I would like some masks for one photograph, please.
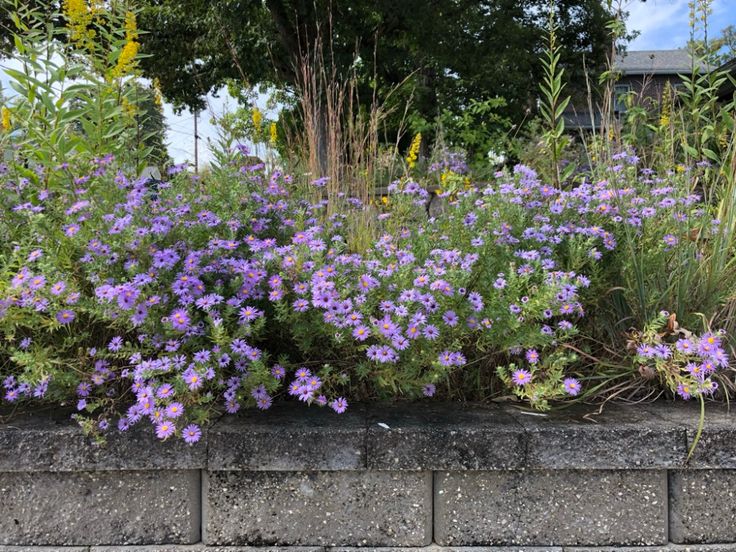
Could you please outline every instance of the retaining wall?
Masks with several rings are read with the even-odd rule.
[[[353,547],[386,548],[407,547],[440,552],[475,547],[499,547],[586,550],[594,546],[604,550],[649,547],[653,550],[736,551],[736,416],[715,403],[708,405],[706,427],[694,456],[686,463],[687,449],[696,432],[697,405],[664,403],[639,406],[608,406],[601,416],[584,416],[591,408],[542,417],[508,407],[426,403],[353,409],[343,415],[297,405],[220,419],[193,448],[180,440],[158,443],[149,428],[111,436],[105,448],[91,445],[67,415],[25,414],[0,427],[0,552],[14,550],[121,551],[232,551],[260,547],[298,552],[317,552],[333,546],[344,552]]]

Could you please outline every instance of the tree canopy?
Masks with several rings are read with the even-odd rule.
[[[357,67],[369,99],[374,88],[380,95],[404,80],[413,91],[412,107],[418,116],[433,119],[441,109],[457,111],[472,101],[502,96],[507,101],[506,115],[518,120],[532,103],[540,73],[538,59],[548,8],[547,0],[345,0],[141,0],[141,28],[153,30],[141,38],[143,52],[148,55],[142,63],[146,75],[158,78],[165,96],[180,107],[203,108],[203,96],[233,78],[250,86],[264,84],[288,89],[297,83],[296,60],[321,42],[324,56],[339,75]],[[590,68],[602,63],[607,38],[605,24],[610,17],[600,0],[556,0],[562,48],[571,83],[580,82],[583,53]]]

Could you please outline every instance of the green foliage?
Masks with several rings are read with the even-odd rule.
[[[549,9],[546,46],[542,58],[544,76],[540,86],[541,98],[539,109],[545,129],[543,138],[552,161],[553,167],[553,181],[558,188],[575,169],[575,164],[569,164],[563,171],[560,166],[561,159],[569,140],[565,133],[565,127],[564,114],[570,102],[570,96],[561,96],[565,85],[563,81],[564,69],[559,66],[561,48],[558,43],[557,33],[559,29],[553,4],[549,3]]]
[[[163,118],[151,95],[130,79],[135,71],[138,32],[135,27],[135,16],[129,12],[99,10],[95,13],[83,2],[81,14],[56,12],[52,3],[35,7],[15,0],[1,0],[10,11],[15,60],[21,63],[21,69],[5,68],[15,95],[5,99],[11,127],[0,135],[0,147],[14,147],[30,166],[55,167],[73,158],[78,161],[114,154],[128,167],[141,167],[150,162],[150,155],[158,162],[164,161]],[[83,18],[75,23],[74,17]]]

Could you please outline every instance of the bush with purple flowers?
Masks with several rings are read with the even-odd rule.
[[[86,185],[46,191],[43,178],[24,176],[15,164],[2,170],[3,202],[12,206],[0,224],[6,248],[1,309],[4,401],[45,397],[59,402],[75,395],[81,423],[97,432],[112,422],[123,431],[146,418],[162,440],[176,434],[193,443],[213,411],[237,412],[243,406],[267,410],[276,399],[290,399],[345,412],[350,401],[397,397],[451,396],[475,381],[483,381],[474,398],[489,392],[487,381],[496,381],[539,409],[549,408],[549,401],[585,394],[586,377],[595,377],[595,366],[585,367],[576,351],[585,341],[577,333],[586,326],[586,303],[594,306],[600,289],[609,284],[607,271],[631,232],[644,246],[671,256],[671,248],[690,246],[662,241],[707,216],[705,207],[666,177],[653,186],[654,175],[637,169],[637,159],[626,155],[624,169],[611,168],[608,179],[559,190],[540,181],[532,169],[518,165],[511,173],[499,172],[488,185],[443,191],[449,209],[437,218],[420,218],[428,194],[422,185],[407,178],[393,183],[372,227],[376,237],[365,251],[351,248],[347,221],[374,208],[350,198],[331,214],[314,188],[305,193],[289,175],[240,162],[221,167],[211,182],[202,182],[183,171],[151,193],[144,181],[128,178],[108,156],[83,169],[64,167],[70,181],[84,181]],[[631,365],[651,365],[666,387],[684,398],[716,390],[708,375],[729,363],[717,334],[657,343],[651,329],[643,333]]]

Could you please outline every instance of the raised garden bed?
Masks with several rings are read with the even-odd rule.
[[[140,545],[157,545],[142,550],[214,550],[224,546],[343,547],[468,547],[479,546],[608,547],[655,546],[659,549],[725,549],[700,544],[736,544],[736,417],[719,404],[708,405],[705,430],[692,458],[687,462],[687,449],[695,434],[698,413],[695,405],[660,403],[625,407],[609,406],[601,416],[584,416],[591,408],[544,416],[526,414],[512,407],[422,403],[418,404],[355,408],[340,418],[322,410],[301,408],[297,417],[287,405],[266,414],[255,412],[225,417],[207,430],[202,442],[190,448],[181,440],[157,441],[150,431],[111,435],[106,448],[91,445],[66,414],[22,414],[0,428],[0,544],[30,548],[103,546],[97,550],[141,550]]]

